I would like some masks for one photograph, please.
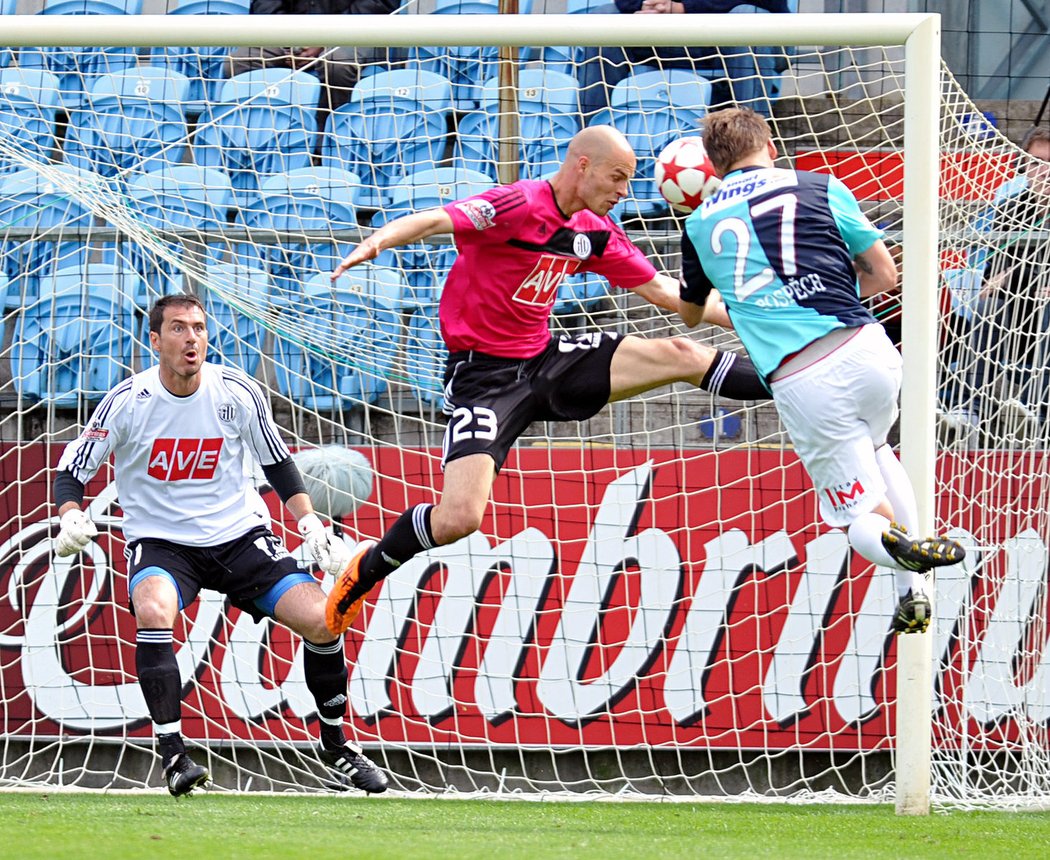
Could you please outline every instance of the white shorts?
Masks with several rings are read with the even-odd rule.
[[[872,324],[861,328],[854,337],[812,364],[771,383],[773,397],[782,420],[800,458],[812,480],[819,499],[821,516],[828,525],[845,528],[857,517],[873,510],[886,495],[886,486],[875,457],[875,451],[887,442],[888,433],[897,417],[902,374],[902,359],[880,325]]]

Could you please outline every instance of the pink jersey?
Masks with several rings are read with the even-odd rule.
[[[524,180],[446,205],[445,209],[452,217],[458,256],[444,284],[440,306],[441,331],[450,352],[473,350],[500,357],[529,358],[541,353],[550,340],[548,322],[561,281],[576,272],[598,272],[616,287],[635,288],[655,278],[655,268],[611,219],[584,209],[568,217],[559,210],[549,181]]]

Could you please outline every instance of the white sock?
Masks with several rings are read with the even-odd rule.
[[[889,519],[879,514],[872,512],[860,516],[853,521],[847,531],[849,542],[852,548],[866,559],[878,565],[888,567],[894,570],[898,595],[903,598],[910,591],[925,591],[926,580],[922,573],[901,568],[884,547],[881,540],[882,534],[890,525]]]
[[[851,547],[865,559],[877,565],[895,568],[899,567],[897,563],[884,547],[881,540],[883,532],[889,528],[890,522],[885,516],[872,512],[861,515],[854,519],[846,531]]]
[[[875,451],[876,460],[885,483],[887,498],[894,512],[895,521],[913,534],[917,533],[918,527],[917,507],[914,492],[909,478],[901,463],[889,445],[883,445]]]

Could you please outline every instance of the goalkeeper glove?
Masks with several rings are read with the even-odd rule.
[[[66,511],[60,518],[61,530],[55,541],[55,551],[57,556],[62,557],[72,556],[85,548],[90,541],[98,535],[97,528],[84,511],[75,508]]]
[[[335,535],[330,529],[326,528],[316,514],[310,513],[298,521],[299,532],[314,558],[319,568],[325,573],[334,577],[339,575],[349,563],[351,557],[349,549],[343,540]]]

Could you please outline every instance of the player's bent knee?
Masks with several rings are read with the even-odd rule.
[[[440,545],[448,544],[474,533],[480,528],[483,517],[483,511],[473,509],[467,506],[459,506],[449,509],[442,505],[442,510],[438,514],[439,508],[435,508],[431,521],[431,527],[435,541]]]
[[[714,349],[690,339],[682,337],[677,337],[666,340],[674,360],[683,370],[683,375],[703,374],[708,370],[716,353]]]

